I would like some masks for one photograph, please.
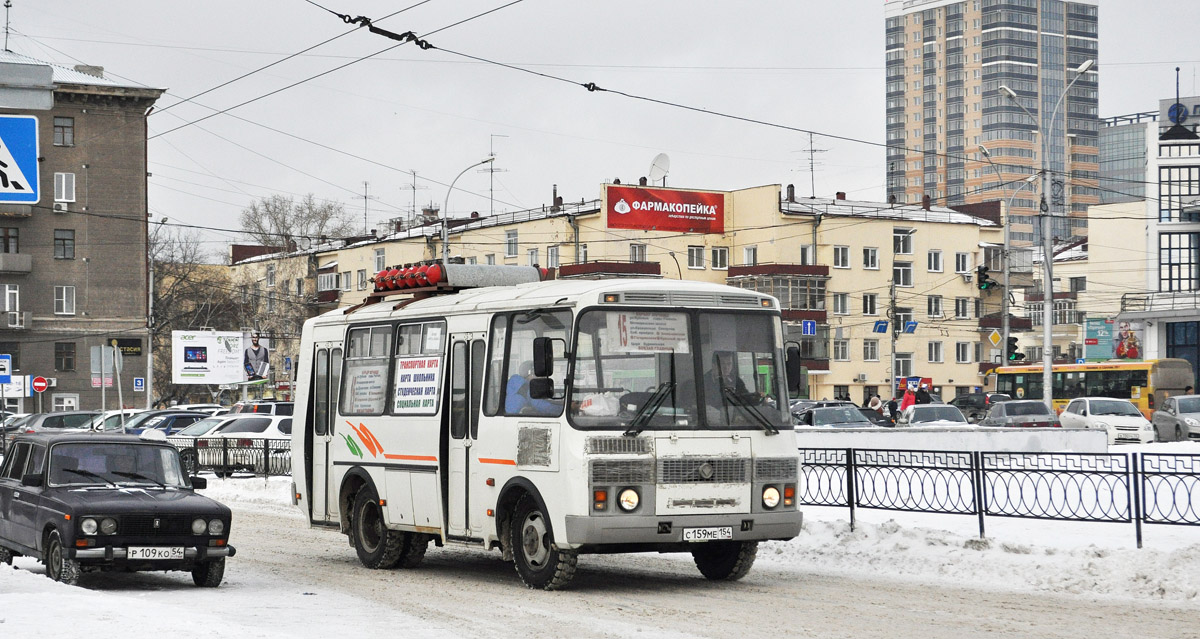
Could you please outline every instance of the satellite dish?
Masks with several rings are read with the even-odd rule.
[[[658,153],[655,157],[649,170],[648,181],[652,184],[662,181],[662,185],[665,186],[665,179],[669,171],[670,165],[669,157],[664,153]]]

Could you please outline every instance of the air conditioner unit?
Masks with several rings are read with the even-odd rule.
[[[66,202],[55,202],[53,205],[53,209],[55,213],[68,212],[69,210],[69,204]]]
[[[860,374],[857,374],[854,381],[859,382],[866,382],[868,377],[867,374],[863,373],[858,373]]]
[[[49,388],[53,388],[57,387],[57,378],[50,377],[52,378],[46,378],[47,382],[47,387]]]
[[[962,273],[962,276],[965,283],[971,283],[973,279],[973,274],[969,272],[965,273]]]
[[[22,313],[18,311],[14,311],[12,312],[7,312],[7,321],[6,323],[8,328],[24,328],[24,317]]]

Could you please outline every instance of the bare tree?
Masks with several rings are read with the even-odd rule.
[[[299,201],[287,196],[277,194],[255,201],[241,213],[242,230],[263,246],[276,246],[289,251],[311,247],[320,237],[338,238],[352,235],[357,230],[341,204],[327,201],[318,202],[311,193]]]

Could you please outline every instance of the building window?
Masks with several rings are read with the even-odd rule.
[[[54,259],[75,259],[75,230],[56,229],[54,232]]]
[[[20,342],[0,342],[0,353],[11,355],[11,368],[15,371],[20,370]]]
[[[647,246],[644,244],[630,244],[630,262],[647,262]]]
[[[581,244],[579,247],[579,254],[578,258],[580,263],[584,263],[588,262],[588,244]]]
[[[342,291],[350,291],[352,286],[351,274],[349,270],[340,274],[340,283]]]
[[[897,286],[908,287],[913,286],[913,270],[911,262],[895,262],[893,268],[893,280]]]
[[[968,273],[970,270],[970,254],[960,252],[955,254],[955,273]]]
[[[878,295],[876,294],[864,294],[862,298],[862,311],[864,315],[878,315],[877,307]]]
[[[930,272],[943,272],[942,259],[942,252],[939,250],[932,250],[928,252],[927,259],[927,270]]]
[[[75,286],[54,286],[54,313],[57,315],[75,315]]]
[[[688,269],[703,269],[705,264],[704,260],[705,250],[704,246],[688,246]]]
[[[833,250],[833,264],[834,268],[849,268],[849,246],[835,246]]]
[[[863,267],[866,269],[875,270],[879,270],[878,259],[878,249],[873,247],[865,247],[863,250]]]
[[[848,314],[848,294],[844,293],[833,294],[833,314],[842,315]]]
[[[383,270],[386,266],[385,249],[381,248],[374,249],[374,271],[377,273]]]
[[[1087,290],[1086,283],[1086,276],[1079,277],[1070,277],[1070,292],[1082,292]]]
[[[896,329],[902,331],[907,323],[914,321],[914,313],[912,307],[896,307],[894,310],[896,325]]]
[[[893,378],[908,377],[912,376],[912,353],[895,353],[893,357],[894,363]]]
[[[276,299],[273,293],[267,293],[266,298],[266,313],[273,313],[275,310],[275,305]]]
[[[913,252],[912,229],[893,229],[893,253],[903,255],[911,255]]]
[[[357,272],[357,290],[366,290],[368,283],[368,277],[366,269],[359,269]]]
[[[742,288],[777,297],[781,309],[821,311],[826,311],[825,288],[825,281],[818,277],[794,276],[755,276],[735,279],[735,283]]]
[[[4,227],[0,229],[0,247],[3,253],[19,253],[19,229],[15,227]]]
[[[724,247],[715,247],[711,249],[711,267],[715,270],[726,270],[728,267],[728,248]]]
[[[863,359],[866,361],[879,361],[879,340],[875,339],[866,339],[863,343]]]
[[[753,247],[744,247],[743,252],[743,265],[750,266],[757,264],[757,246]]]
[[[74,146],[74,119],[71,117],[53,117],[53,146]]]
[[[295,293],[296,297],[303,297],[304,293],[303,278],[295,278]],[[243,289],[243,296],[245,295]]]
[[[55,345],[55,370],[60,371],[67,372],[76,370],[76,350],[74,342],[57,342]]]
[[[559,254],[559,246],[552,246],[547,248],[547,266],[551,268],[556,268],[560,265]]]
[[[956,362],[961,364],[968,363],[972,363],[972,343],[968,342],[956,342]]]
[[[518,230],[508,230],[505,235],[506,239],[506,245],[505,243],[506,250],[505,257],[516,257],[518,252]]]
[[[54,202],[75,202],[75,173],[54,173]]]
[[[928,361],[931,363],[943,363],[943,344],[939,341],[932,341],[928,343]]]
[[[496,258],[495,254],[489,254],[485,256],[486,264],[491,265],[496,265]]]
[[[955,319],[969,319],[969,298],[960,298],[955,298]]]
[[[477,257],[475,256],[470,256],[466,258],[466,264],[469,264],[474,265],[478,263],[477,261]]]
[[[317,278],[318,292],[321,292],[338,289],[338,273],[319,273]]]
[[[275,286],[276,280],[276,267],[272,264],[268,264],[265,269],[266,273],[266,286],[270,288]],[[57,241],[56,246],[57,248]]]
[[[20,310],[19,299],[19,285],[13,284],[0,284],[0,292],[4,293],[3,306],[3,311],[10,312],[16,312]]]
[[[931,318],[937,318],[942,317],[943,313],[942,296],[938,295],[929,295],[927,301],[927,316]]]
[[[539,266],[539,249],[535,248],[530,248],[532,249],[527,249],[527,266]]]
[[[849,341],[844,339],[835,339],[833,342],[833,359],[837,361],[849,361]]]

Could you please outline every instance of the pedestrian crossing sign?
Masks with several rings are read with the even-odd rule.
[[[34,116],[12,115],[0,115],[0,203],[36,204],[40,198],[38,156],[38,119]]]

